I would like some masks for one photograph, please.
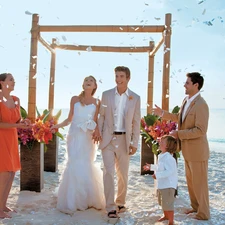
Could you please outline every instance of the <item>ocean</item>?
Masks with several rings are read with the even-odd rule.
[[[208,129],[207,135],[209,143],[210,149],[210,151],[222,152],[225,153],[225,119],[223,121],[223,119],[225,116],[225,109],[210,109]],[[60,122],[67,118],[69,111],[69,109],[62,109],[62,114],[60,118],[59,117],[59,122]],[[146,109],[141,109],[141,113],[143,117],[146,113]],[[68,126],[64,128],[64,132],[68,131],[69,126]],[[60,109],[55,109],[55,113],[56,112]]]

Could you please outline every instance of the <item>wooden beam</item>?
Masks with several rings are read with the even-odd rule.
[[[78,45],[80,46],[72,45],[57,45],[53,44],[52,47],[55,48],[66,50],[70,50],[85,51],[89,51],[90,48],[90,51],[107,52],[137,52],[135,53],[142,52],[148,52],[152,51],[152,48],[148,46],[140,47],[120,47],[100,46],[96,46]]]
[[[170,66],[170,57],[171,39],[171,14],[166,14],[165,22],[165,26],[166,30],[164,32],[164,54],[163,67],[163,71],[162,90],[162,107],[163,109],[168,111],[169,109],[169,84]]]
[[[154,56],[158,50],[164,42],[164,37],[163,35],[161,39],[158,43],[150,53],[150,56]]]
[[[38,36],[39,34],[37,29],[35,29],[38,25],[39,20],[39,16],[37,14],[33,14],[32,19],[31,39],[30,55],[29,74],[29,80],[28,99],[28,118],[33,122],[35,121],[36,113],[36,80],[35,76],[37,72],[37,52],[38,40]]]
[[[153,105],[153,100],[154,84],[154,55],[149,55],[149,56],[148,60],[149,58],[148,74],[148,93],[147,98],[148,96],[147,101],[148,105],[147,109],[147,113],[149,114],[153,113],[151,112]],[[154,49],[154,41],[150,41],[150,47]]]
[[[50,111],[52,115],[52,112],[54,108],[54,95],[55,79],[55,66],[56,56],[55,51],[53,52],[51,52],[51,59],[50,72],[49,89],[49,97],[48,108]],[[52,40],[52,41],[53,46],[56,40],[54,37]]]
[[[96,25],[86,25],[80,26],[82,25],[66,26],[56,26],[47,25],[43,26],[39,26],[39,31],[42,32],[132,32],[136,33],[143,32],[162,32],[165,30],[165,26],[163,25],[155,26],[131,25],[127,26],[121,25],[114,26]]]
[[[42,45],[48,49],[51,53],[54,53],[55,52],[53,48],[52,48],[39,34],[38,39]]]

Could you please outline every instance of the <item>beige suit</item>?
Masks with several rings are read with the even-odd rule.
[[[115,102],[115,94],[116,88],[103,92],[102,97],[100,111],[100,116],[98,121],[98,125],[102,140],[99,147],[102,151],[102,155],[104,164],[104,173],[103,177],[104,183],[104,190],[106,201],[106,209],[108,212],[112,210],[116,209],[116,205],[124,205],[127,191],[128,176],[129,160],[130,159],[129,152],[129,146],[131,145],[137,148],[140,134],[140,97],[132,91],[128,89],[128,97],[125,108],[125,128],[126,134],[122,135],[114,135],[114,124]],[[118,178],[118,191],[116,201],[114,200],[115,188],[114,181],[115,165]]]
[[[178,127],[179,147],[182,152],[185,162],[185,167],[187,184],[192,208],[197,212],[196,217],[200,219],[206,220],[210,218],[209,206],[208,185],[208,170],[209,148],[206,134],[208,126],[209,112],[208,106],[204,99],[199,94],[191,103],[184,117],[182,123],[182,111],[185,103],[185,99],[178,114],[173,114],[165,112],[162,119],[169,119],[178,122]]]

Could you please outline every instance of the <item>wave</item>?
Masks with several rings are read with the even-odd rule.
[[[225,139],[221,138],[208,138],[209,143],[210,142],[219,143],[225,143]]]

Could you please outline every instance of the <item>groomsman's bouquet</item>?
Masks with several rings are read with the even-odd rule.
[[[159,141],[162,136],[167,135],[173,130],[176,130],[177,128],[177,123],[175,122],[164,120],[161,118],[155,115],[151,114],[148,114],[142,118],[141,119],[141,123],[140,127],[141,131],[141,137],[145,139],[145,143],[152,145],[152,152],[157,156],[160,152],[159,148],[158,150],[159,145]],[[173,109],[172,113],[176,113],[179,111],[179,107],[177,106]],[[179,152],[176,153],[178,159],[179,156],[180,158]]]

